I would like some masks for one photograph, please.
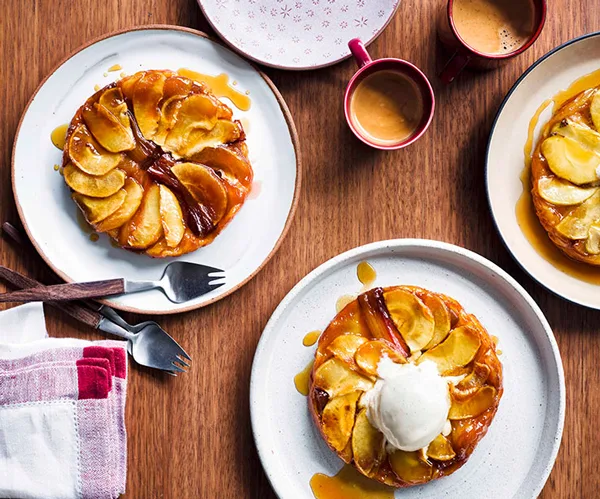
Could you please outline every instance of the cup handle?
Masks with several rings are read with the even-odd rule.
[[[455,78],[465,67],[469,62],[471,58],[470,54],[465,53],[458,49],[451,57],[445,66],[442,70],[440,74],[440,78],[444,84],[448,84],[452,82]]]
[[[372,62],[372,60],[365,47],[363,43],[359,38],[351,39],[348,44],[349,48],[357,63],[361,68]]]

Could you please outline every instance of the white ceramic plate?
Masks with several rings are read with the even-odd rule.
[[[468,312],[475,314],[491,334],[498,336],[504,372],[504,393],[496,416],[488,432],[465,465],[452,475],[422,486],[396,491],[396,498],[438,499],[444,497],[471,499],[537,498],[550,472],[560,446],[565,410],[565,386],[561,360],[553,334],[544,316],[534,301],[517,282],[497,266],[478,255],[453,245],[433,241],[405,239],[377,242],[351,250],[328,261],[309,274],[292,289],[273,314],[264,331],[257,349],[252,370],[250,395],[252,428],[261,461],[274,489],[282,499],[313,499],[309,482],[314,473],[336,474],[342,463],[326,446],[312,423],[307,406],[307,399],[296,391],[292,378],[312,360],[316,346],[308,348],[301,344],[306,332],[318,329],[323,330],[335,315],[336,298],[343,294],[359,292],[361,286],[356,277],[357,264],[366,259],[377,271],[376,287],[403,284],[416,285],[446,294],[458,300]]]
[[[79,50],[64,62],[43,82],[23,115],[15,141],[13,156],[13,190],[21,219],[31,239],[46,262],[66,281],[87,281],[119,277],[130,279],[158,279],[167,263],[174,259],[154,259],[113,247],[105,234],[95,243],[82,230],[77,220],[77,209],[62,178],[52,167],[61,163],[62,153],[50,142],[50,134],[56,126],[69,122],[77,109],[94,91],[95,84],[103,86],[118,78],[121,71],[131,74],[142,69],[178,69],[183,67],[209,74],[227,73],[242,92],[248,91],[253,104],[248,112],[242,112],[229,103],[236,119],[241,119],[246,130],[250,159],[254,170],[255,190],[237,215],[212,244],[179,259],[217,267],[226,270],[225,285],[195,300],[182,304],[173,304],[158,290],[112,298],[106,302],[115,308],[146,313],[173,313],[200,307],[227,295],[249,280],[268,260],[277,248],[289,226],[297,202],[300,174],[296,132],[287,107],[270,80],[233,52],[198,32],[165,26],[156,26],[127,31],[107,36]],[[121,70],[104,75],[113,64],[122,65]]]
[[[524,166],[524,148],[528,133],[529,122],[540,105],[561,90],[568,88],[573,81],[600,68],[600,33],[594,33],[570,41],[556,48],[534,63],[520,78],[509,92],[499,110],[490,135],[486,163],[486,177],[488,197],[493,217],[504,243],[517,261],[534,279],[556,294],[573,302],[600,310],[600,294],[596,285],[582,281],[561,271],[539,255],[526,238],[518,225],[515,210],[516,204],[522,192],[522,185],[519,178]],[[551,105],[541,114],[535,134],[535,145],[541,129],[551,116]]]
[[[218,34],[233,48],[247,57],[262,64],[282,69],[305,70],[332,65],[350,56],[347,43],[353,38],[360,38],[367,44],[374,40],[388,24],[399,6],[401,0],[208,0],[197,0],[207,19]]]

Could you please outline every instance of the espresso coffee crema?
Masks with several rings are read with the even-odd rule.
[[[421,93],[414,82],[399,72],[383,70],[368,76],[359,83],[352,96],[350,105],[351,119],[360,134],[375,144],[384,145],[395,145],[409,138],[415,131],[423,115],[423,103]]]
[[[480,52],[488,54],[508,54],[514,52],[527,43],[533,34],[534,28],[534,6],[532,0],[453,0],[452,13],[456,30],[467,45]]]

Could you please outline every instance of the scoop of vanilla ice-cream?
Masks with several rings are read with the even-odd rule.
[[[378,366],[378,379],[373,389],[367,392],[364,402],[367,407],[367,416],[372,425],[383,433],[390,446],[405,451],[414,451],[426,447],[444,430],[451,404],[448,383],[439,373],[436,364],[428,360],[418,365],[410,363],[396,364],[387,357],[383,357]]]

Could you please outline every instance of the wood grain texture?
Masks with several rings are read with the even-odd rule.
[[[354,138],[343,120],[343,88],[355,70],[352,60],[308,74],[265,69],[285,97],[295,119],[300,138],[304,167],[301,197],[294,222],[278,253],[250,283],[228,298],[202,310],[156,319],[184,346],[194,359],[191,373],[174,378],[138,368],[132,368],[127,409],[129,440],[128,498],[274,498],[257,457],[251,434],[248,406],[249,378],[254,351],[263,327],[281,299],[301,277],[328,258],[360,244],[396,237],[423,237],[455,243],[482,254],[508,271],[530,292],[546,314],[556,334],[564,361],[568,395],[565,432],[558,460],[541,498],[595,498],[600,487],[597,416],[600,399],[598,361],[600,313],[567,303],[543,289],[518,267],[505,249],[492,223],[484,188],[484,157],[487,138],[495,113],[506,92],[525,69],[545,52],[575,36],[600,29],[596,0],[550,0],[546,28],[532,49],[493,73],[463,73],[451,86],[443,87],[435,75],[445,60],[434,31],[441,0],[403,1],[394,20],[370,49],[372,57],[399,56],[414,62],[431,78],[437,98],[437,109],[431,127],[419,142],[400,152],[374,152]],[[40,81],[65,55],[92,38],[117,29],[140,24],[167,23],[183,25],[211,32],[194,0],[51,0],[6,1],[0,21],[0,149],[2,156],[0,190],[0,221],[18,219],[10,188],[10,157],[15,130],[23,108]],[[39,259],[0,239],[0,263],[49,283],[49,273]],[[90,328],[82,334],[80,325],[60,312],[47,309],[48,325],[51,335],[99,338]]]
[[[110,296],[124,293],[125,287],[123,279],[109,279],[111,280],[96,281],[81,283],[74,283],[43,286],[0,294],[0,303],[24,303],[36,301],[63,301]],[[0,270],[4,269],[0,265]]]

